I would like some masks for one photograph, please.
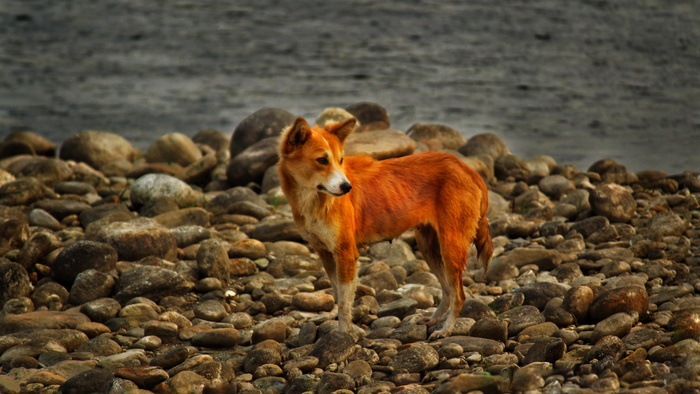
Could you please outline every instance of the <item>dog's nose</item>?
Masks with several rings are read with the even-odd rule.
[[[340,185],[340,187],[341,191],[345,194],[349,192],[352,188],[352,186],[349,182],[345,182]]]

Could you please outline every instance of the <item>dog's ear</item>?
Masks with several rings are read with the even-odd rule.
[[[311,132],[308,123],[302,117],[298,117],[293,125],[290,126],[283,136],[282,149],[284,153],[290,153],[304,145],[311,135]]]
[[[337,136],[341,143],[344,143],[345,139],[354,131],[357,121],[355,118],[350,118],[344,122],[333,126],[333,128],[329,132]]]

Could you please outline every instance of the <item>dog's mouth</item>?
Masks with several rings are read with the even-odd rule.
[[[342,196],[346,194],[350,191],[351,187],[348,183],[347,186],[343,185],[342,184],[340,192],[335,193],[330,191],[322,185],[319,184],[317,187],[317,190],[326,193],[335,197],[339,197]]]

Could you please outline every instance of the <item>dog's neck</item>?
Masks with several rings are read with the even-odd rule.
[[[325,217],[337,199],[315,189],[307,188],[302,187],[292,176],[284,175],[280,178],[283,191],[289,201],[295,221],[301,226],[306,227],[310,218],[317,220]]]

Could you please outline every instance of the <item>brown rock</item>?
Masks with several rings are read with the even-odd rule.
[[[598,322],[616,313],[636,311],[640,317],[646,314],[649,304],[649,298],[647,292],[643,287],[631,286],[627,286],[609,290],[597,296],[592,303],[589,312],[593,321]]]

